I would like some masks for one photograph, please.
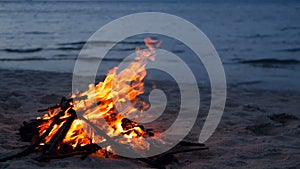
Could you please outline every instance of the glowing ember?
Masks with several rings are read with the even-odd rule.
[[[104,81],[99,83],[96,85],[90,83],[88,90],[79,94],[73,94],[72,98],[87,96],[86,99],[71,101],[69,103],[69,107],[65,110],[60,110],[60,108],[49,110],[47,115],[46,115],[41,119],[48,120],[40,125],[39,126],[39,130],[40,136],[46,133],[47,135],[40,145],[44,145],[48,143],[61,132],[60,129],[63,125],[67,125],[67,119],[72,116],[71,108],[93,123],[102,130],[106,132],[106,134],[120,143],[129,145],[135,150],[148,150],[150,144],[144,139],[147,135],[142,126],[138,124],[136,120],[143,117],[143,111],[149,108],[149,105],[145,102],[138,99],[138,96],[144,93],[144,85],[143,81],[147,73],[145,67],[148,60],[153,61],[155,60],[155,47],[161,45],[159,41],[147,38],[144,41],[148,49],[144,50],[137,48],[136,51],[136,59],[126,68],[117,73],[118,67],[116,67],[109,71]],[[62,142],[64,144],[70,145],[74,149],[78,147],[93,143],[99,143],[107,141],[99,136],[95,137],[93,131],[89,131],[83,130],[84,122],[76,118],[73,120],[71,125]],[[116,106],[124,104],[125,103],[132,103],[123,108],[121,113],[116,110]],[[106,145],[106,150],[112,150],[111,145]],[[51,132],[47,132],[47,128],[52,124]],[[133,117],[136,122],[130,120],[125,117]],[[61,113],[58,119],[53,117],[60,113]],[[107,124],[106,125],[100,120],[105,120]],[[157,134],[153,133],[154,137]]]

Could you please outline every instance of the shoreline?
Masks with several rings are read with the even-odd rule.
[[[272,92],[280,94],[278,93],[296,94],[300,94],[300,91],[296,90],[289,90],[285,89],[281,90],[276,90],[273,88],[268,89],[256,87],[242,87],[247,84],[242,83],[232,84],[231,84],[228,84],[227,82],[227,88],[228,90],[235,89],[243,91],[263,92]],[[72,80],[72,78],[73,74],[68,72],[62,72],[58,71],[58,72],[43,70],[30,70],[24,69],[26,70],[12,69],[4,69],[0,68],[0,72],[9,72],[30,73],[38,73],[45,74],[48,76],[63,75],[64,77],[68,77],[71,78],[66,80]],[[95,82],[98,83],[104,80],[106,76],[101,74],[96,76]],[[171,83],[172,85],[175,84],[174,81],[160,80],[155,80],[152,80],[153,82],[164,83]],[[201,83],[202,84],[198,83],[199,88],[206,88],[204,89],[210,88],[209,84],[201,82]],[[249,82],[251,86],[252,81],[249,81]],[[255,81],[252,82],[255,83]],[[82,75],[77,75],[80,76]],[[81,76],[84,77],[86,76]],[[70,92],[71,94],[71,89]]]
[[[178,154],[174,156],[179,162],[172,162],[166,168],[230,168],[234,167],[253,168],[292,167],[297,168],[300,164],[298,161],[300,157],[299,151],[300,127],[300,118],[298,101],[300,100],[300,93],[294,92],[289,92],[254,90],[246,90],[229,87],[227,91],[227,100],[225,109],[220,124],[214,133],[205,143],[209,148],[209,150]],[[0,75],[1,79],[0,86],[0,153],[1,157],[22,150],[21,146],[28,145],[28,143],[21,142],[17,129],[21,126],[23,121],[27,121],[43,115],[37,112],[38,109],[48,107],[57,103],[62,96],[68,96],[71,92],[71,85],[72,75],[68,73],[56,73],[36,71],[18,70],[0,70]],[[147,168],[145,164],[138,163],[133,160],[123,159],[108,159],[91,156],[84,160],[80,160],[76,157],[54,160],[49,163],[38,163],[31,156],[0,163],[0,168],[58,168],[62,167],[67,168],[99,168],[99,164],[103,164],[102,168],[115,168],[119,166],[127,166],[127,168]],[[160,87],[170,95],[170,104],[163,118],[157,120],[148,125],[160,128],[168,127],[173,121],[180,104],[180,99],[174,85],[164,82],[157,82],[157,86]],[[201,87],[200,89],[201,104],[199,113],[193,128],[183,141],[197,142],[210,105],[210,96],[209,88]],[[147,89],[152,86],[146,85]]]

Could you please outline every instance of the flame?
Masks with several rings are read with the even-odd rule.
[[[128,67],[118,72],[118,66],[112,69],[108,72],[104,81],[97,84],[98,85],[91,84],[88,86],[88,90],[79,94],[74,94],[70,97],[76,97],[87,96],[87,99],[74,101],[71,106],[78,113],[79,111],[82,115],[101,129],[105,131],[108,136],[115,139],[118,143],[130,145],[134,150],[144,150],[149,149],[150,144],[146,140],[147,134],[137,122],[136,120],[143,117],[143,111],[149,108],[149,104],[139,99],[138,96],[144,93],[144,83],[143,81],[147,73],[145,68],[148,61],[155,61],[155,47],[159,46],[161,42],[147,37],[144,41],[148,49],[142,50],[140,48],[136,48],[136,56],[134,61],[130,63]],[[83,130],[84,122],[79,119],[75,119],[70,128],[62,143],[71,145],[74,149],[79,146],[83,146],[87,144],[104,142],[107,140],[98,136],[96,137],[92,130],[90,131]],[[43,123],[39,126],[40,136],[44,133],[53,121],[53,117],[63,110],[56,109],[48,112],[42,119],[47,120],[47,122]],[[66,121],[62,120],[71,116],[66,109],[60,119],[62,122],[53,126],[53,128],[45,138],[43,143],[39,145],[43,145],[50,142],[52,137],[57,133],[59,129]],[[105,149],[110,151],[113,149],[109,144]],[[121,112],[118,112],[116,106],[121,106],[122,108]],[[129,120],[127,117],[134,117],[134,121]],[[108,125],[106,125],[100,120],[105,120]],[[159,134],[155,134],[156,137]]]

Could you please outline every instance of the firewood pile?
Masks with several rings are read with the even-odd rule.
[[[49,119],[35,119],[28,122],[23,121],[23,126],[20,127],[19,131],[22,141],[31,142],[31,145],[26,148],[21,152],[4,158],[0,159],[0,162],[11,160],[15,158],[20,158],[28,155],[32,153],[37,153],[40,155],[34,159],[40,162],[48,162],[53,159],[58,159],[76,156],[83,160],[93,153],[99,153],[103,154],[103,157],[108,158],[113,154],[97,144],[93,143],[91,139],[87,142],[90,144],[80,145],[78,144],[75,148],[69,143],[63,141],[70,129],[75,119],[78,119],[76,112],[72,107],[74,100],[79,100],[87,98],[85,97],[67,99],[63,97],[60,103],[54,106],[41,110],[37,110],[40,112],[50,112],[55,109],[61,110]],[[181,141],[173,150],[157,156],[149,158],[139,158],[137,159],[146,163],[152,167],[159,168],[164,168],[164,165],[172,161],[174,157],[173,154],[195,151],[204,150],[209,149],[203,144],[185,142]],[[147,131],[147,137],[153,137],[154,135],[151,129],[145,130],[143,126],[136,123],[128,119],[124,118],[122,121],[122,127],[127,130],[130,128],[138,127],[137,126],[143,130]],[[49,124],[44,132],[41,134],[38,127],[47,122]],[[51,139],[45,141],[46,137],[53,131],[54,126],[59,126],[52,135]],[[190,149],[184,149],[181,147],[194,147]],[[116,154],[112,156],[117,157]],[[104,137],[110,137],[105,135]],[[51,120],[51,123],[48,121]]]

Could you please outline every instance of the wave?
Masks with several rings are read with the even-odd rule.
[[[57,44],[59,47],[51,49],[54,50],[67,50],[65,51],[72,50],[81,50],[83,46],[84,45],[88,42],[84,41],[79,41],[75,42],[59,43]],[[110,50],[115,51],[134,51],[136,47],[140,45],[144,45],[144,42],[142,41],[122,41],[116,44],[130,45],[134,45],[134,48],[130,47],[126,48],[113,48]],[[117,42],[111,41],[89,41],[88,44],[91,45],[100,45],[116,43]]]
[[[111,51],[134,51],[137,49],[135,48],[112,48]]]
[[[258,59],[254,60],[247,60],[239,61],[239,63],[246,64],[255,65],[253,66],[268,67],[272,67],[274,68],[278,67],[282,67],[290,65],[295,65],[300,64],[300,62],[299,60],[291,59],[282,60],[278,59]]]
[[[122,44],[137,45],[144,45],[144,41],[123,41],[119,42],[111,41],[89,41],[88,43],[91,44],[110,44],[115,43]],[[73,42],[59,43],[56,45],[63,46],[68,46],[79,45],[83,46],[86,42],[87,43],[87,41],[76,41],[78,42]]]
[[[83,48],[80,46],[77,47],[73,46],[71,47],[61,47],[50,49],[53,50],[61,50],[65,51],[76,50],[80,50]],[[136,48],[113,48],[111,49],[109,50],[111,51],[135,51]]]
[[[69,56],[67,55],[57,55],[55,56],[60,56],[58,57],[50,58],[33,57],[23,58],[0,58],[0,61],[43,61],[60,60],[76,60],[77,58],[73,57],[75,58],[67,57],[63,58],[62,56]],[[102,61],[122,62],[123,60],[123,58],[102,58]],[[89,61],[99,60],[99,58],[97,57],[88,57],[84,58],[81,58],[81,60],[91,60]],[[60,57],[61,57],[62,58],[58,58]]]
[[[280,29],[280,31],[284,31],[293,30],[299,30],[300,28],[300,27],[292,26],[286,26],[288,27],[284,27]]]
[[[31,53],[38,52],[44,50],[50,50],[69,51],[77,51],[81,50],[83,46],[86,42],[84,41],[79,41],[75,42],[59,43],[58,43],[56,47],[46,48],[39,47],[37,48],[24,48],[26,49],[18,48],[12,48],[0,49],[2,51],[4,51],[10,53]],[[114,47],[110,50],[115,51],[135,51],[136,47],[137,47],[140,45],[144,45],[144,42],[142,41],[121,41],[123,42],[119,42],[120,44],[124,44],[125,46],[121,48],[119,47]],[[109,41],[92,41],[88,43],[93,45],[93,44],[97,45],[111,43],[115,43],[117,42]],[[176,51],[174,52],[180,53],[184,52],[182,51]],[[130,45],[134,45],[134,47],[128,46]]]
[[[257,80],[253,80],[255,81],[248,81],[240,82],[233,84],[233,87],[243,86],[247,85],[246,86],[250,85],[254,85],[262,83],[264,81]]]
[[[2,51],[5,51],[11,53],[31,53],[38,52],[43,50],[43,48],[31,48],[23,49],[19,49],[5,48],[7,49],[2,49]]]
[[[62,43],[58,43],[57,45],[62,46],[66,46],[69,45],[67,46],[72,45],[83,45],[87,42],[85,41],[79,41],[77,42],[72,42]]]
[[[39,35],[52,34],[51,32],[47,32],[37,31],[33,31],[29,32],[25,32],[24,34],[30,34],[35,35]]]
[[[144,45],[145,44],[144,41],[123,41],[119,43],[124,44],[137,45]]]
[[[267,38],[276,36],[277,35],[268,34],[264,34],[256,33],[258,34],[248,35],[242,36],[238,36],[238,37],[250,39],[261,38]]]
[[[0,61],[42,61],[57,60],[73,60],[75,59],[65,58],[50,58],[52,59],[48,58],[35,57],[32,57],[28,58],[1,58]]]
[[[124,60],[124,58],[102,58],[102,61],[117,62],[125,62],[123,61],[128,62],[133,60]],[[85,58],[80,58],[80,60],[89,60],[93,61],[94,60],[99,60],[99,58],[97,57],[83,57]]]
[[[300,47],[298,48],[293,48],[278,50],[281,52],[289,52],[293,53],[296,52],[300,52]]]
[[[62,50],[66,51],[67,49],[67,51],[72,50],[81,50],[82,48],[82,46],[73,46],[69,47],[62,47],[54,48],[54,50]]]

